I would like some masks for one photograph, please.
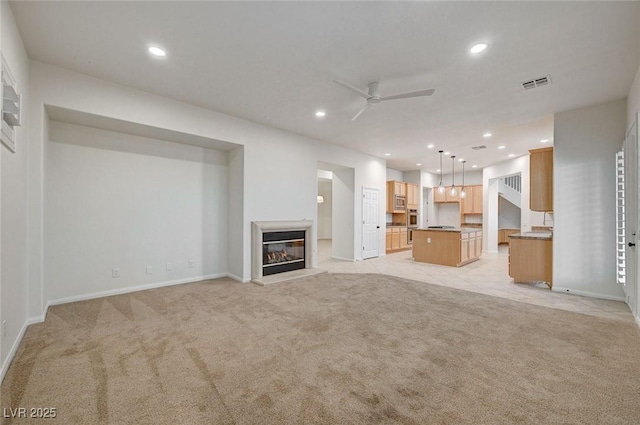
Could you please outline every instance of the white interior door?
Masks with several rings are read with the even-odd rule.
[[[637,308],[638,266],[638,248],[636,245],[638,238],[637,232],[640,227],[638,220],[638,190],[639,186],[638,181],[638,145],[637,122],[633,124],[627,135],[624,145],[625,206],[626,208],[625,215],[626,239],[627,245],[625,248],[625,289],[627,302],[634,315],[638,314]]]
[[[379,215],[380,208],[379,195],[379,190],[375,188],[369,188],[363,187],[363,200],[362,209],[363,213],[362,242],[363,249],[362,256],[362,260],[379,256],[379,234],[380,230]]]

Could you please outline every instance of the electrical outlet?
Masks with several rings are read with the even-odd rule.
[[[431,243],[431,238],[427,238],[427,243]]]
[[[146,269],[146,274],[152,274],[153,272],[153,267],[151,266],[147,266]]]
[[[195,263],[195,261],[193,260],[189,260],[188,262],[188,266],[189,268],[193,268]]]
[[[2,325],[2,338],[4,338],[6,337],[7,327],[7,320],[3,320]]]
[[[118,268],[113,268],[112,271],[112,278],[119,278],[120,276],[120,269]]]
[[[168,271],[172,270],[172,265],[169,261],[167,264],[166,262],[166,270]]]

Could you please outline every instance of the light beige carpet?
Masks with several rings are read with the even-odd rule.
[[[3,423],[118,424],[577,424],[640,424],[640,331],[632,324],[530,305],[493,297],[381,275],[325,274],[265,287],[222,280],[183,285],[51,307],[45,323],[30,326],[2,386],[2,407],[56,407],[56,420],[3,419]]]

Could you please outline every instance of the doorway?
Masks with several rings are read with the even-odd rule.
[[[376,188],[363,187],[362,208],[362,244],[363,248],[362,255],[362,259],[374,258],[379,256],[380,215],[380,191]]]
[[[323,203],[319,204],[318,213],[322,208],[326,224],[330,219],[330,239],[316,240],[316,246],[326,246],[330,252],[325,255],[331,258],[350,261],[355,261],[355,210],[354,206],[355,194],[355,169],[319,161],[318,166],[318,175],[325,179],[330,181],[330,198],[323,195]],[[319,258],[325,254],[319,251]],[[329,237],[327,232],[324,237]]]

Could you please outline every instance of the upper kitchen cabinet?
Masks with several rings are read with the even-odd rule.
[[[466,186],[465,189],[466,194],[465,198],[461,198],[461,214],[483,214],[483,187],[480,185],[475,185],[473,186]]]
[[[460,187],[457,187],[455,194],[451,195],[451,186],[446,186],[444,193],[440,193],[437,187],[433,187],[434,199],[434,203],[455,202],[460,202],[459,191]]]
[[[406,183],[407,201],[407,209],[414,209],[414,210],[418,208],[418,192],[418,185],[410,183]]]
[[[407,204],[407,187],[406,189],[407,184],[405,182],[393,181],[387,181],[387,213],[402,213],[406,212]]]
[[[530,150],[530,209],[534,211],[549,212],[553,211],[553,147]]]

